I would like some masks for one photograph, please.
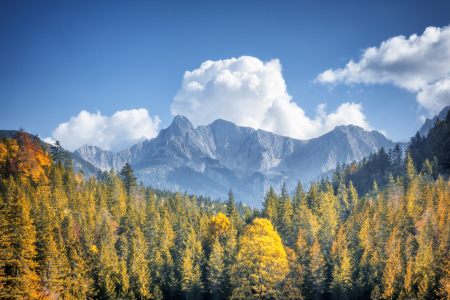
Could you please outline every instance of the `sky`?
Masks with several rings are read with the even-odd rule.
[[[195,126],[208,124],[218,118],[300,139],[311,139],[327,132],[339,125],[354,124],[369,130],[378,130],[394,141],[406,141],[415,134],[427,117],[432,117],[450,102],[450,1],[428,1],[403,0],[395,1],[270,1],[266,0],[224,1],[0,1],[0,129],[22,129],[49,141],[58,139],[65,148],[73,151],[84,144],[96,145],[106,150],[119,151],[139,141],[155,137],[160,130],[170,125],[175,115],[180,114],[189,118]]]

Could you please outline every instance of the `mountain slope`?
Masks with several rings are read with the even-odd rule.
[[[395,144],[377,131],[368,131],[353,125],[336,127],[333,131],[315,139],[304,141],[277,135],[266,131],[238,126],[225,120],[217,120],[211,124],[195,128],[186,117],[176,116],[173,122],[168,128],[161,130],[156,138],[139,143],[128,149],[115,153],[91,146],[84,146],[73,153],[97,167],[104,170],[113,168],[119,171],[126,162],[130,163],[134,169],[139,181],[157,188],[184,191],[191,193],[225,199],[231,186],[237,200],[252,206],[260,206],[266,189],[272,186],[278,189],[284,180],[291,191],[300,179],[304,183],[311,181],[319,175],[334,168],[337,162],[346,163],[359,160],[382,147],[391,148]]]
[[[93,175],[98,173],[98,172],[102,168],[98,168],[91,163],[87,160],[83,159],[81,156],[74,154],[76,153],[71,153],[67,151],[69,153],[72,160],[73,166],[75,172],[82,171],[84,174],[86,179]],[[14,139],[19,131],[13,130],[0,130],[0,138],[4,137],[5,138],[9,138]],[[46,146],[49,149],[51,145],[47,143],[46,143],[41,140],[41,144]],[[33,138],[37,136],[31,134]],[[104,150],[99,149],[102,151]]]
[[[419,131],[419,132],[421,136],[425,136],[427,135],[429,130],[436,122],[438,118],[441,120],[445,120],[445,119],[447,115],[450,110],[450,106],[446,106],[446,107],[442,109],[438,115],[436,115],[431,119],[427,118],[422,126]]]

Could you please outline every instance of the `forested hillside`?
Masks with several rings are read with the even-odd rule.
[[[343,167],[336,171],[332,179],[316,182],[307,193],[299,183],[292,196],[284,186],[279,196],[273,189],[267,190],[262,211],[240,206],[239,213],[231,190],[227,203],[212,202],[208,199],[168,192],[137,185],[131,168],[128,164],[119,172],[104,172],[86,180],[81,172],[74,173],[71,160],[54,150],[51,155],[27,134],[21,131],[14,139],[3,138],[0,145],[0,299],[317,299],[437,299],[450,297],[450,182],[440,175],[445,166],[425,160],[420,170],[412,155],[381,150],[362,163]],[[386,168],[378,168],[377,159],[388,157]]]

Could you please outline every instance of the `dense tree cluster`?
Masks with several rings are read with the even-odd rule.
[[[409,145],[405,151],[397,144],[394,148],[387,151],[383,147],[376,153],[370,154],[368,158],[364,158],[361,162],[357,163],[338,165],[332,175],[333,186],[336,191],[340,182],[343,181],[348,185],[350,180],[360,195],[363,195],[372,190],[375,182],[379,189],[384,189],[394,180],[401,181],[404,170],[408,167],[405,163],[408,159],[413,163],[415,170],[423,172],[430,176],[436,181],[438,174],[448,177],[450,173],[450,114],[448,114],[445,120],[437,120],[436,124],[432,126],[426,136],[421,136],[418,131],[415,136],[411,138]]]
[[[237,204],[231,190],[227,201],[222,203],[202,197],[157,190],[137,184],[131,166],[126,166],[119,172],[103,172],[86,180],[81,172],[75,173],[69,157],[60,155],[56,148],[48,152],[26,133],[20,132],[16,139],[0,139],[0,299],[317,299],[436,299],[450,297],[450,183],[437,173],[433,163],[423,163],[419,171],[411,153],[403,154],[401,149],[381,150],[356,167],[344,166],[335,172],[332,180],[322,179],[305,192],[300,182],[291,195],[284,186],[279,194],[270,188],[266,193],[261,211]],[[384,163],[387,169],[378,175],[374,165]],[[365,170],[372,165],[374,169],[368,179],[363,178]],[[363,179],[371,183],[369,190],[362,187]]]

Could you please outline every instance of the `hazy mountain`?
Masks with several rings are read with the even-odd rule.
[[[346,163],[359,160],[382,147],[391,148],[395,144],[377,131],[368,131],[356,126],[339,126],[323,136],[307,141],[298,140],[277,135],[266,131],[238,126],[228,121],[218,120],[209,125],[194,128],[191,122],[186,117],[176,116],[173,122],[168,128],[161,130],[156,138],[139,143],[128,149],[115,153],[91,146],[84,146],[73,153],[103,170],[115,169],[120,170],[126,162],[131,164],[139,181],[156,188],[174,190],[225,199],[231,186],[236,199],[248,205],[260,206],[265,192],[270,186],[278,189],[284,180],[291,191],[299,180],[305,183],[334,168],[337,162]]]
[[[422,126],[419,131],[419,133],[423,136],[427,135],[429,130],[436,122],[438,118],[441,120],[445,120],[446,117],[450,109],[450,106],[445,106],[447,107],[443,108],[439,114],[434,116],[432,119],[427,118]]]

